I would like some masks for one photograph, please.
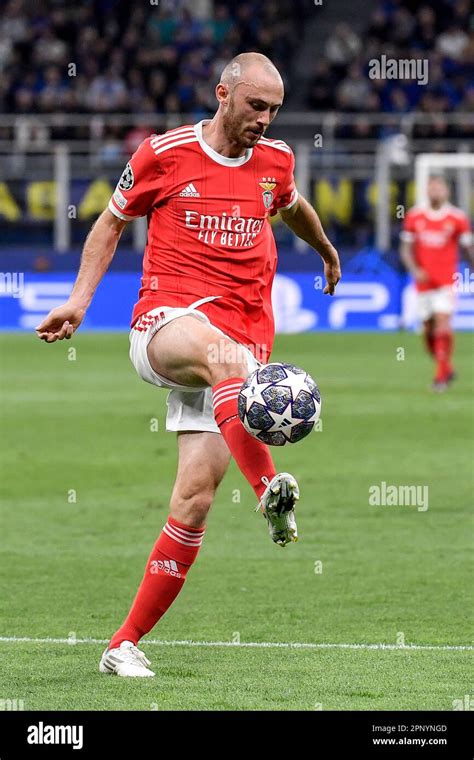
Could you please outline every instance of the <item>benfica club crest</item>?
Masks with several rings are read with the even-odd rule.
[[[258,182],[263,191],[262,195],[264,204],[266,209],[270,208],[272,204],[274,199],[274,195],[273,191],[277,184],[275,178],[262,178],[262,181]]]

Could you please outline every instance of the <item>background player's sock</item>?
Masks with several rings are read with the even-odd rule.
[[[452,331],[444,331],[435,334],[434,341],[434,353],[437,364],[435,381],[445,381],[453,371],[451,363],[451,359],[454,341],[454,336]]]
[[[203,539],[205,528],[195,528],[182,524],[170,516],[149,557],[144,576],[126,620],[112,638],[109,645],[110,649],[119,646],[122,641],[131,641],[136,645],[141,637],[150,631],[171,605],[183,586],[188,569],[195,560]]]
[[[213,387],[213,395],[214,415],[217,423],[233,457],[259,499],[267,486],[260,479],[265,475],[270,481],[277,473],[267,446],[250,435],[243,426],[238,415],[238,397],[239,391],[245,378],[234,377],[220,382]]]
[[[423,336],[424,338],[425,346],[427,350],[431,355],[435,355],[435,338],[434,333],[430,332],[429,333],[425,332]]]

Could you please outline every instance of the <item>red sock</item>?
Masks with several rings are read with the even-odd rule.
[[[261,481],[262,475],[272,480],[276,472],[268,447],[249,434],[243,426],[238,415],[238,397],[239,391],[245,378],[234,377],[220,382],[213,387],[214,416],[224,438],[234,459],[259,499],[267,486]]]
[[[436,333],[434,337],[434,353],[437,363],[436,376],[434,380],[444,382],[453,370],[451,363],[451,358],[453,349],[454,337],[452,331],[443,331],[445,332]]]
[[[424,340],[427,351],[432,355],[434,355],[435,351],[435,337],[433,333],[431,332],[425,332],[424,335]]]
[[[175,520],[170,516],[149,557],[144,576],[126,620],[110,641],[109,648],[118,647],[122,641],[131,641],[136,645],[140,638],[150,631],[171,605],[182,588],[188,570],[195,560],[203,539],[205,528],[196,528],[185,525]]]

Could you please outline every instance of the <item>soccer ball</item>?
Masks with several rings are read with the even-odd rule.
[[[279,446],[300,441],[312,431],[320,415],[321,407],[320,391],[316,383],[306,371],[291,364],[273,362],[258,368],[245,381],[239,393],[238,404],[238,412],[241,421],[247,431],[265,444]]]

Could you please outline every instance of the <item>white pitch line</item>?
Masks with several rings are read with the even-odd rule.
[[[464,645],[419,645],[415,644],[399,645],[395,644],[333,643],[291,642],[246,642],[214,641],[171,640],[143,639],[143,645],[199,647],[260,648],[310,649],[308,650],[328,649],[370,650],[433,651],[474,651],[474,646]],[[71,645],[84,644],[107,644],[110,639],[82,638],[54,638],[48,637],[44,638],[22,637],[0,637],[0,643],[67,644]]]

